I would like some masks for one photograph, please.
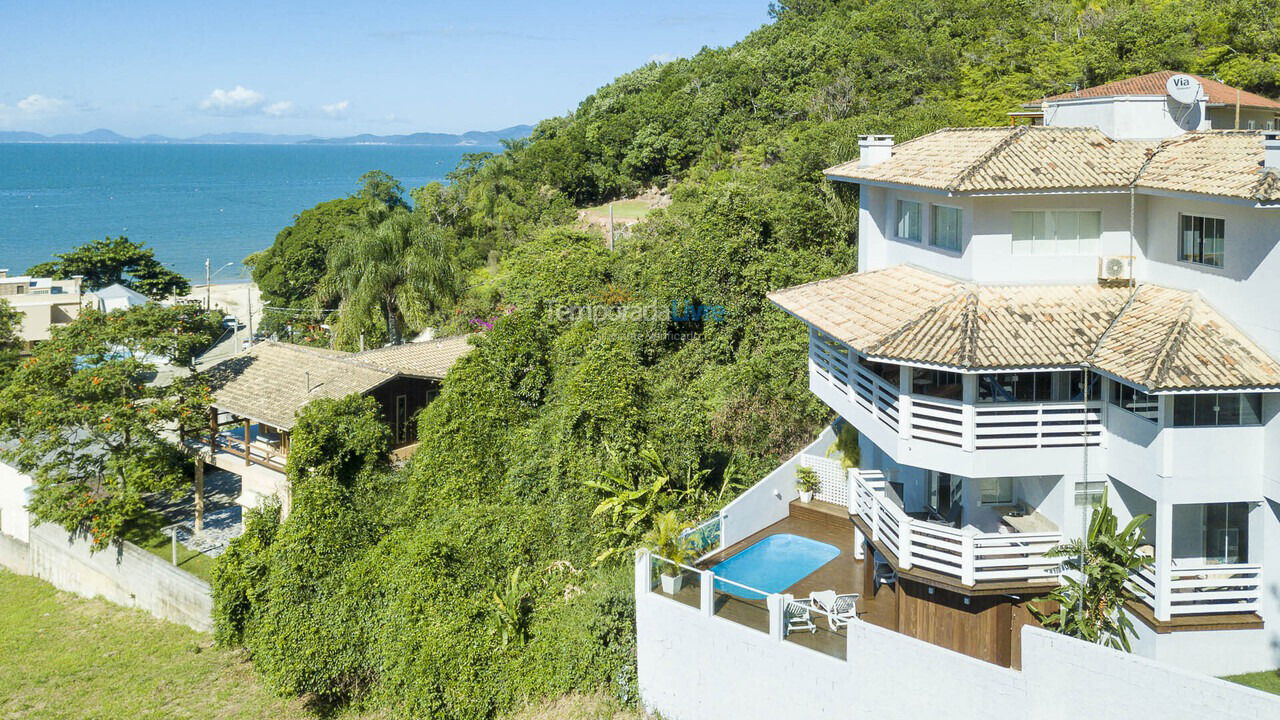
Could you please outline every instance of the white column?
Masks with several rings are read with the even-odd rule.
[[[853,555],[856,560],[863,560],[865,557],[865,536],[856,524],[854,526]]]
[[[1173,517],[1173,503],[1158,501],[1156,510],[1155,573],[1155,617],[1161,621],[1169,621],[1171,617],[1171,569],[1173,545],[1172,521]]]
[[[900,364],[899,368],[898,423],[899,436],[901,440],[909,440],[911,436],[911,424],[912,406],[910,394],[911,386],[911,368]]]
[[[971,587],[975,585],[975,568],[974,545],[974,537],[971,533],[965,532],[961,538],[961,579],[963,584]]]
[[[700,573],[700,609],[703,615],[710,617],[714,615],[714,573],[709,570],[702,570]]]
[[[769,631],[771,638],[777,641],[782,641],[784,637],[785,616],[783,610],[787,599],[782,595],[774,593],[767,596],[766,603],[769,613]]]
[[[1158,443],[1160,453],[1161,463],[1158,473],[1161,477],[1172,477],[1175,471],[1174,466],[1174,445],[1178,433],[1170,427],[1171,423],[1165,423],[1167,396],[1157,396],[1159,410],[1157,424],[1159,428],[1156,442]]]
[[[967,452],[974,452],[976,445],[976,404],[977,398],[978,376],[971,374],[962,374],[962,449]]]
[[[908,517],[901,522],[899,526],[899,549],[898,564],[900,569],[907,570],[912,567],[912,527],[914,520]]]
[[[650,591],[650,551],[646,549],[642,548],[637,550],[635,558],[635,594],[637,599]]]

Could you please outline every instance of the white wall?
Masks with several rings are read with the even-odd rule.
[[[721,511],[723,522],[721,531],[722,545],[727,547],[788,516],[790,502],[798,498],[795,471],[802,455],[808,454],[822,457],[835,441],[834,431],[827,426],[816,440],[744,492]]]
[[[1274,357],[1280,357],[1280,313],[1266,311],[1280,304],[1280,253],[1276,249],[1280,241],[1280,209],[1257,209],[1226,202],[1153,196],[1148,199],[1148,233],[1138,236],[1145,258],[1137,275],[1141,280],[1170,287],[1200,292],[1209,304],[1229,319]],[[1224,218],[1226,234],[1224,267],[1220,269],[1178,261],[1179,217],[1180,213]]]
[[[1095,127],[1113,139],[1162,139],[1179,135],[1188,130],[1207,129],[1211,126],[1204,100],[1191,107],[1178,104],[1163,96],[1131,96],[1070,99],[1046,103],[1044,120],[1045,126],[1060,127]]]
[[[876,718],[880,720],[935,718],[958,720],[1154,717],[1164,720],[1280,717],[1279,697],[1029,627],[1022,630],[1022,671],[1006,669],[856,620],[848,628],[848,661],[844,661],[720,618],[704,616],[699,610],[646,590],[647,568],[638,566],[636,617],[639,684],[643,704],[669,720],[815,718]]]
[[[30,519],[26,506],[29,501],[29,492],[33,485],[31,479],[6,463],[0,463],[0,532],[25,543],[29,538]]]

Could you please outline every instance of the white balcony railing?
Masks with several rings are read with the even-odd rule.
[[[1015,448],[1078,447],[1082,445],[1098,446],[1103,431],[1101,402],[1063,402],[1058,403],[1010,404],[979,404],[975,406],[974,449]]]
[[[1153,609],[1158,619],[1168,620],[1177,615],[1189,615],[1256,612],[1260,604],[1262,588],[1261,564],[1233,564],[1177,565],[1169,568],[1167,584],[1163,583],[1156,566],[1153,562],[1136,570],[1130,574],[1129,589],[1143,602]]]
[[[891,429],[897,432],[899,420],[899,389],[882,378],[870,372],[855,362],[852,366],[854,382],[852,400]]]
[[[872,537],[896,557],[899,569],[906,570],[917,567],[952,577],[971,587],[980,582],[1031,582],[1058,583],[1059,559],[1045,557],[1045,553],[1063,541],[1059,532],[1029,533],[985,533],[933,523],[910,517],[886,492],[882,474],[872,471],[850,470],[851,508],[870,528]]]

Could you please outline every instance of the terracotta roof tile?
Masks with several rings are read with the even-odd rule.
[[[769,297],[776,305],[860,352],[875,357],[969,369],[999,369],[1076,366],[1086,362],[1112,374],[1152,390],[1207,388],[1280,387],[1280,366],[1195,294],[1146,284],[1135,290],[1094,285],[1006,286],[966,283],[902,264],[882,270],[841,276],[770,293]]]
[[[881,182],[910,185],[956,193],[1082,189],[1123,189],[1129,186],[1240,198],[1265,203],[1280,203],[1280,173],[1263,169],[1262,131],[1215,130],[1191,132],[1163,141],[1111,140],[1095,128],[1015,127],[944,129],[900,144],[887,161],[863,168],[854,161],[828,168],[826,176],[839,180]]]
[[[1196,79],[1201,83],[1210,104],[1234,105],[1237,100],[1237,89],[1215,80],[1192,74],[1166,70],[1120,80],[1092,87],[1046,97],[1025,104],[1035,105],[1045,102],[1083,98],[1126,96],[1165,96],[1167,79],[1176,74],[1185,74]],[[1239,99],[1242,107],[1262,108],[1280,110],[1280,102],[1251,92],[1239,90]]]

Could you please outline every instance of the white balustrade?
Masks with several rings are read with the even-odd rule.
[[[1157,580],[1158,574],[1154,564],[1148,564],[1132,572],[1129,579],[1129,588],[1139,600],[1156,610],[1158,617],[1166,611],[1169,616],[1186,615],[1257,612],[1260,605],[1262,589],[1262,566],[1257,564],[1208,564],[1191,566],[1180,564],[1169,567],[1168,591],[1162,594]]]
[[[885,493],[882,476],[875,472],[873,481],[867,477],[873,474],[853,469],[850,473],[854,497],[851,506],[870,528],[872,540],[881,544],[897,559],[899,569],[906,570],[916,567],[952,577],[969,587],[981,582],[1031,582],[1058,583],[1059,559],[1045,557],[1045,553],[1062,542],[1062,534],[1055,532],[1033,533],[980,533],[969,529],[957,528],[912,518]]]

